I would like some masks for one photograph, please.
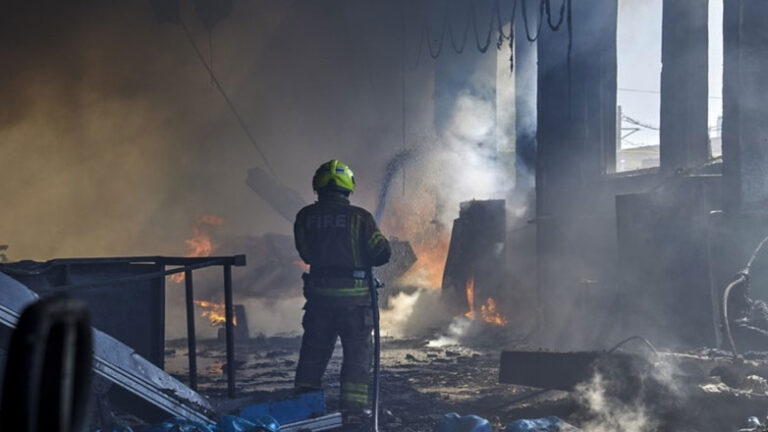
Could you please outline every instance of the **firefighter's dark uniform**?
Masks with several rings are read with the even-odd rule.
[[[372,267],[387,263],[391,254],[389,243],[378,229],[372,215],[364,209],[350,205],[348,198],[340,193],[320,194],[317,202],[304,208],[297,214],[294,230],[296,247],[301,257],[310,267],[309,277],[305,278],[305,296],[307,300],[302,324],[304,332],[295,381],[296,386],[302,388],[321,388],[321,380],[333,351],[339,336],[343,347],[343,361],[341,373],[341,408],[348,412],[360,412],[368,403],[372,355],[372,321],[371,300],[367,277]]]

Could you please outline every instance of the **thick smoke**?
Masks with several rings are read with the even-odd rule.
[[[9,244],[9,259],[44,259],[79,256],[182,255],[201,215],[220,214],[225,222],[213,235],[214,247],[272,233],[291,235],[291,225],[244,183],[249,169],[266,165],[233,116],[178,24],[158,22],[149,2],[76,1],[57,4],[40,1],[8,3],[1,18],[0,47],[6,77],[0,84],[5,103],[0,111],[0,182],[4,187],[4,210],[0,215],[0,244]],[[498,156],[494,68],[478,68],[471,80],[444,109],[450,114],[442,125],[435,125],[434,72],[446,65],[423,58],[414,69],[415,38],[403,33],[400,3],[338,0],[327,2],[235,2],[233,12],[211,26],[195,14],[193,4],[182,2],[181,17],[283,185],[298,191],[304,200],[311,203],[310,175],[321,162],[339,157],[355,169],[358,188],[352,203],[374,210],[384,176],[393,178],[382,217],[385,234],[411,241],[417,251],[442,250],[432,263],[440,266],[411,279],[408,284],[431,289],[438,288],[452,219],[456,217],[462,200],[504,197],[514,181]],[[277,294],[277,283],[267,289],[240,288],[236,287],[236,301],[287,310],[301,303],[296,283]],[[180,290],[169,282],[169,324],[182,326]],[[398,152],[411,155],[392,176],[386,164]],[[249,256],[251,267],[265,267],[258,257]],[[404,83],[400,65],[405,55],[408,64]],[[297,322],[298,308],[283,322]],[[405,103],[399,98],[406,85]],[[240,253],[235,248],[217,252]],[[201,277],[200,292],[207,293]],[[421,296],[416,307],[429,296]]]
[[[5,187],[1,243],[10,245],[14,259],[41,259],[72,255],[183,254],[184,240],[201,214],[221,214],[226,221],[222,234],[290,233],[290,225],[244,185],[248,168],[265,165],[234,119],[178,25],[158,23],[148,2],[77,2],[41,7],[34,2],[13,3],[4,10],[2,48],[5,77],[0,88],[5,102],[0,117],[0,181]],[[356,171],[360,187],[355,202],[373,208],[380,172],[400,144],[399,45],[390,40],[397,11],[393,6],[336,1],[320,5],[301,2],[235,3],[234,11],[207,32],[191,5],[182,1],[182,16],[199,45],[225,88],[283,183],[312,200],[310,185],[311,173],[321,162],[336,157],[350,163]],[[418,96],[423,84],[412,80],[410,90]],[[378,17],[378,25],[368,19]]]
[[[605,380],[600,374],[596,374],[591,380],[577,387],[577,396],[582,404],[586,407],[588,414],[591,418],[583,426],[584,430],[592,432],[611,432],[619,430],[629,432],[651,432],[657,430],[657,424],[646,406],[640,403],[624,403],[612,397],[607,393]]]
[[[629,371],[608,361],[603,364],[599,359],[594,374],[586,381],[576,386],[573,396],[580,408],[575,415],[582,430],[593,432],[623,431],[632,432],[650,432],[660,430],[702,430],[712,426],[705,417],[690,408],[696,405],[695,386],[691,386],[691,378],[674,359],[655,354],[648,356],[643,362],[639,362],[641,354],[634,354],[635,367]]]
[[[200,63],[179,24],[157,22],[149,2],[80,1],[59,3],[39,1],[4,3],[0,41],[5,77],[0,83],[4,103],[0,111],[0,178],[5,191],[0,219],[0,244],[9,244],[10,259],[44,259],[73,256],[184,255],[199,216],[216,213],[225,219],[213,241],[229,238],[291,233],[291,225],[250,190],[245,182],[249,168],[265,166]],[[235,2],[232,14],[215,23],[210,34],[190,3],[181,2],[183,20],[283,184],[298,191],[308,203],[313,200],[309,181],[315,168],[327,159],[338,158],[350,164],[355,171],[359,188],[352,201],[372,210],[386,161],[401,147],[400,8],[396,3],[334,1],[326,2]],[[427,101],[431,83],[424,72],[409,73],[408,99]],[[298,328],[301,301],[284,299],[272,311],[291,310],[286,319],[269,318],[292,329]],[[274,290],[255,294],[236,286],[236,300],[269,309]],[[169,286],[169,324],[183,326],[183,314],[174,312],[181,303],[177,286]],[[418,130],[422,114],[409,116],[412,128]],[[252,316],[252,327],[268,326]]]

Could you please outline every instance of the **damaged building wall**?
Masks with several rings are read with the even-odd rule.
[[[728,209],[737,212],[764,212],[768,203],[768,129],[765,119],[768,111],[764,98],[768,84],[765,78],[768,62],[766,55],[768,40],[762,26],[768,12],[768,6],[763,2],[751,0],[726,1],[724,10],[725,64],[724,69],[723,174],[729,193],[726,199]]]
[[[700,2],[664,1],[662,97],[662,168],[619,175],[611,173],[615,152],[616,2],[591,1],[574,4],[574,31],[571,66],[562,63],[570,48],[566,35],[544,31],[538,46],[539,64],[537,190],[538,272],[547,326],[544,344],[561,347],[584,346],[603,347],[606,342],[634,334],[646,334],[666,346],[696,346],[717,344],[718,316],[723,288],[743,266],[766,232],[765,195],[768,168],[765,164],[765,107],[759,95],[765,95],[765,39],[759,23],[767,17],[763,2],[725,2],[724,163],[711,160],[706,128],[707,114],[707,15]],[[573,304],[580,305],[578,312],[569,312]],[[573,332],[585,337],[574,339]]]
[[[723,191],[721,212],[711,215],[711,235],[714,253],[717,259],[713,266],[713,276],[718,298],[717,305],[721,306],[724,287],[734,279],[734,273],[742,270],[759,243],[768,233],[768,198],[766,186],[768,182],[768,131],[765,120],[768,111],[764,97],[767,90],[765,77],[768,72],[768,61],[766,57],[768,42],[764,30],[764,23],[768,16],[768,8],[765,3],[754,1],[726,1],[724,5],[724,57],[725,61],[723,75],[723,162],[722,171]],[[768,275],[765,252],[756,256],[756,263],[750,275],[749,287],[755,299],[768,300]],[[758,348],[766,349],[768,342],[762,337]],[[736,340],[736,348],[747,349],[745,345]]]
[[[709,157],[706,129],[707,81],[704,71],[689,80],[689,75],[707,64],[707,18],[699,3],[669,1],[664,4],[662,98],[662,168],[625,175],[611,174],[615,168],[616,106],[616,24],[617,2],[591,1],[573,4],[574,33],[571,47],[566,35],[544,31],[538,46],[539,64],[537,184],[538,276],[548,328],[543,343],[556,346],[569,345],[597,347],[636,332],[662,333],[661,328],[676,328],[664,342],[674,345],[713,342],[711,298],[707,276],[694,278],[683,276],[708,268],[707,243],[709,211],[722,207],[717,166],[702,167]],[[622,317],[643,296],[651,305],[640,313],[640,320],[629,326]],[[674,173],[679,168],[699,168],[695,170]],[[563,63],[570,49],[571,64]],[[572,312],[572,304],[579,305],[578,312]],[[572,338],[575,331],[584,338]]]
[[[715,342],[714,321],[709,272],[696,269],[708,269],[713,256],[709,253],[709,212],[720,208],[721,184],[717,168],[704,166],[711,157],[707,130],[708,64],[708,9],[699,2],[665,1],[663,5],[661,93],[660,118],[661,161],[654,187],[647,191],[617,196],[616,205],[619,254],[619,308],[624,311],[620,321],[627,332],[644,334],[662,344],[689,346],[711,345]],[[656,320],[664,325],[648,325]],[[666,331],[665,327],[674,328],[673,332]]]

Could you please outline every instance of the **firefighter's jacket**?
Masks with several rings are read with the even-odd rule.
[[[297,215],[294,227],[295,244],[300,256],[310,267],[309,277],[305,279],[305,296],[310,304],[342,306],[370,305],[368,274],[372,267],[387,263],[392,255],[389,243],[379,230],[371,214],[364,209],[350,205],[348,198],[342,195],[321,195],[318,201],[301,209]]]

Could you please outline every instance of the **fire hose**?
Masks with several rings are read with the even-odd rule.
[[[381,349],[380,338],[380,322],[378,289],[384,286],[382,282],[375,278],[372,271],[367,272],[368,281],[371,299],[371,307],[373,315],[374,341],[373,377],[372,414],[372,431],[378,432],[379,408],[380,367],[380,353]]]
[[[735,358],[739,357],[739,355],[733,339],[728,316],[728,304],[731,291],[737,286],[749,283],[749,276],[752,266],[759,254],[765,243],[768,242],[768,237],[765,237],[758,245],[751,256],[745,268],[738,273],[733,281],[724,289],[722,304],[722,311],[725,330],[732,353]]]

